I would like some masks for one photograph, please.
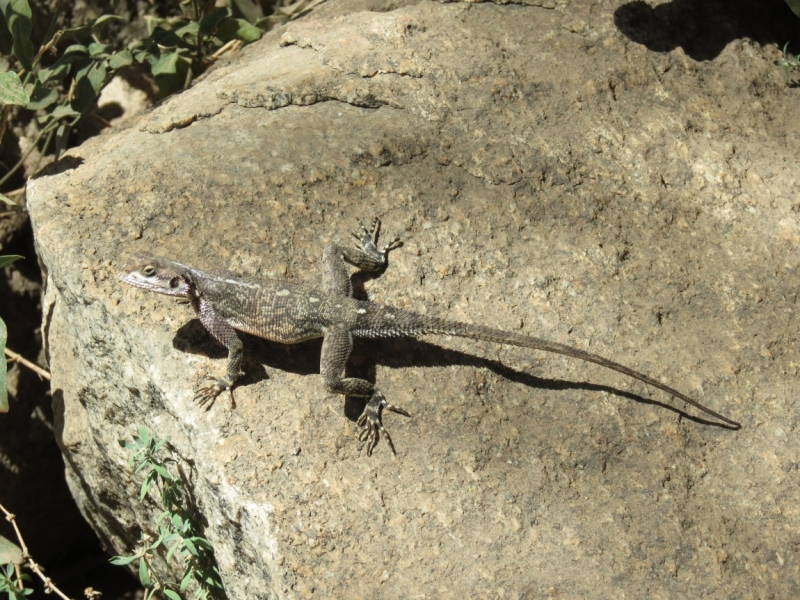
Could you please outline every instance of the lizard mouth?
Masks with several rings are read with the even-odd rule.
[[[156,285],[134,270],[133,272],[124,273],[119,276],[120,281],[133,286],[150,290],[157,290],[159,286]]]
[[[187,296],[187,291],[184,286],[180,285],[181,281],[180,278],[172,278],[172,280],[162,280],[146,276],[137,271],[120,274],[119,279],[120,281],[129,285],[149,291],[166,295],[183,297]]]

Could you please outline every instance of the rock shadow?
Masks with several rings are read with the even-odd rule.
[[[653,7],[641,0],[635,0],[619,7],[614,14],[614,21],[619,30],[631,40],[657,52],[669,52],[680,46],[688,56],[698,61],[707,61],[716,58],[729,43],[737,39],[748,38],[762,45],[775,44],[782,48],[788,42],[790,52],[800,53],[800,21],[783,0],[761,0],[757,2],[750,0],[676,0]]]

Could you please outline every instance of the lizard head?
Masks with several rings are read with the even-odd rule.
[[[122,268],[123,271],[119,278],[124,283],[153,292],[171,296],[188,298],[194,295],[194,282],[189,268],[179,263],[147,253],[136,253],[128,256]]]

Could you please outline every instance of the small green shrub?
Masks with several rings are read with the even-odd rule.
[[[157,535],[151,535],[143,532],[135,554],[131,556],[118,556],[111,559],[112,564],[126,565],[138,560],[139,579],[146,590],[144,600],[150,600],[157,592],[170,600],[180,600],[193,578],[197,582],[198,588],[194,598],[202,600],[224,598],[225,594],[211,545],[201,534],[201,530],[190,509],[185,480],[173,476],[169,467],[177,462],[170,457],[160,458],[162,449],[168,443],[166,439],[159,440],[141,425],[131,441],[120,440],[120,445],[133,452],[128,462],[135,473],[146,472],[140,491],[140,499],[144,499],[153,486],[158,490],[164,510],[159,516],[156,523]],[[165,553],[166,563],[176,559],[185,567],[181,582],[170,582],[159,579],[152,569],[152,560],[157,552]]]
[[[3,165],[5,173],[0,172],[0,189],[19,169],[34,149],[39,148],[42,156],[51,151],[58,157],[67,149],[71,132],[80,121],[91,115],[101,91],[120,70],[138,63],[149,70],[163,97],[185,88],[227,50],[256,40],[275,22],[261,18],[259,27],[236,15],[249,14],[254,20],[261,16],[260,7],[252,0],[228,0],[228,6],[216,7],[214,2],[187,0],[172,5],[171,15],[163,17],[154,13],[161,4],[150,5],[152,13],[141,16],[146,23],[147,36],[124,43],[118,36],[123,18],[114,14],[104,14],[78,26],[58,29],[71,2],[57,2],[48,28],[45,32],[35,31],[29,0],[0,0],[0,59],[12,67],[0,74],[0,145],[4,140],[13,113],[18,126],[28,121],[36,132],[27,152],[12,166]],[[38,39],[45,40],[37,48],[33,41]]]

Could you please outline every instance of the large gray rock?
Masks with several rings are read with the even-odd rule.
[[[737,39],[710,62],[695,62],[680,49],[658,54],[630,40],[615,27],[614,2],[545,7],[422,3],[409,7],[332,1],[318,12],[273,33],[129,126],[92,139],[30,182],[27,193],[39,249],[47,267],[50,303],[45,318],[59,436],[73,493],[86,517],[113,552],[130,552],[142,530],[152,531],[159,508],[155,498],[138,501],[138,480],[117,442],[145,424],[192,461],[191,483],[230,598],[443,598],[796,597],[800,594],[797,311],[798,227],[796,95],[772,64],[778,50]],[[185,306],[120,285],[116,277],[124,253],[146,249],[202,268],[227,268],[260,277],[316,281],[323,245],[374,215],[407,241],[381,279],[366,283],[369,297],[390,305],[532,333],[603,354],[659,378],[745,425],[737,433],[685,416],[699,413],[621,375],[559,356],[453,339],[358,342],[352,371],[375,379],[388,398],[414,417],[385,416],[399,455],[382,443],[368,459],[356,441],[359,403],[325,395],[318,373],[319,342],[286,347],[250,338],[235,410],[223,398],[207,413],[191,402],[196,381],[206,373],[222,374],[225,355]]]

